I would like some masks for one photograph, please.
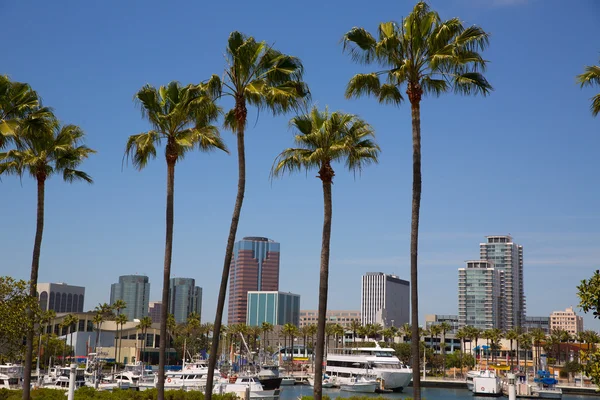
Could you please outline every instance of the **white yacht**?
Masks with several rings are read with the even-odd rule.
[[[238,376],[234,383],[217,383],[213,389],[213,393],[217,394],[232,393],[236,394],[239,398],[245,398],[246,393],[248,390],[251,400],[279,400],[280,389],[269,390],[265,390],[260,382],[259,378],[255,376]]]
[[[377,342],[375,347],[348,348],[342,349],[333,349],[328,352],[326,364],[326,373],[332,377],[347,378],[359,375],[373,375],[381,381],[381,388],[390,389],[396,391],[401,391],[408,386],[412,379],[412,369],[404,364],[396,357],[395,352],[392,348],[381,348]]]
[[[206,360],[195,360],[190,363],[184,363],[180,371],[167,371],[165,374],[165,381],[164,385],[165,389],[182,389],[203,390],[206,385],[208,370],[208,365]],[[220,372],[215,368],[214,374],[215,378],[220,377]]]
[[[502,382],[500,378],[494,370],[486,369],[488,370],[480,370],[477,375],[473,377],[473,381],[472,392],[476,395],[499,396],[503,395],[502,386]]]
[[[4,374],[0,374],[0,389],[12,389],[12,388],[10,384],[10,380],[9,376]]]
[[[68,390],[70,386],[70,367],[57,367],[55,371],[56,377],[53,381],[49,381],[45,380],[43,387],[53,389]],[[75,389],[85,386],[86,384],[83,368],[76,368],[75,385]]]

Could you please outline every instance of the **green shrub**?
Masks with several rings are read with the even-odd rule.
[[[89,387],[84,387],[75,391],[75,400],[156,400],[157,396],[157,389],[152,389],[143,391],[125,390],[116,389],[112,391],[97,391],[93,388]],[[65,391],[54,389],[36,389],[31,391],[31,400],[66,400]],[[200,391],[193,391],[187,392],[180,390],[167,390],[165,393],[165,400],[204,400],[204,393]],[[22,391],[18,390],[14,390],[0,389],[0,400],[21,400],[22,396]],[[232,394],[219,395],[215,394],[212,399],[219,400],[235,400],[236,396]]]

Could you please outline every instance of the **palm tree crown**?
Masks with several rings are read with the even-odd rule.
[[[365,64],[380,64],[384,71],[355,75],[347,86],[346,97],[358,97],[364,95],[373,95],[382,103],[399,104],[403,99],[400,89],[405,83],[410,102],[420,101],[422,94],[440,95],[451,90],[463,94],[486,94],[493,89],[481,72],[485,70],[486,62],[479,53],[487,47],[489,35],[477,26],[465,28],[457,17],[443,22],[439,15],[424,2],[418,2],[410,14],[399,23],[395,22],[379,23],[377,39],[363,28],[355,27],[345,34],[343,38],[344,50],[348,50],[353,60]],[[385,76],[385,84],[380,81],[380,76]]]
[[[577,76],[577,81],[581,87],[589,86],[593,87],[594,86],[600,87],[600,65],[594,65],[585,67],[585,72]],[[590,108],[593,115],[596,116],[600,113],[600,93],[592,97],[592,102]]]
[[[310,113],[294,117],[289,124],[296,129],[295,142],[298,147],[285,149],[276,159],[272,171],[273,176],[278,176],[285,172],[291,172],[303,170],[319,169],[319,178],[325,182],[331,183],[335,174],[331,166],[331,162],[343,162],[350,171],[361,171],[364,166],[378,161],[379,146],[373,141],[374,131],[372,127],[363,120],[354,115],[340,112],[319,111],[315,106]]]
[[[165,155],[168,161],[174,162],[183,157],[188,151],[198,148],[203,151],[211,151],[217,149],[227,151],[226,147],[221,138],[216,127],[210,124],[218,118],[219,109],[214,102],[214,95],[209,85],[204,84],[183,86],[178,82],[174,81],[157,89],[149,85],[145,86],[136,94],[135,98],[141,106],[142,113],[152,125],[152,130],[142,133],[130,136],[126,146],[126,156],[131,159],[134,166],[140,170],[144,168],[150,159],[156,157],[156,146],[166,139]]]
[[[0,174],[15,174],[21,176],[25,173],[36,179],[44,181],[49,177],[56,174],[62,174],[63,179],[68,182],[83,180],[91,184],[92,179],[84,172],[77,169],[79,165],[95,151],[82,144],[84,133],[82,129],[74,125],[61,125],[49,109],[43,109],[28,116],[19,126],[18,133],[14,138],[15,148],[0,154]]]
[[[29,113],[38,109],[40,104],[38,95],[28,84],[11,81],[7,75],[0,75],[0,150],[6,145],[9,139],[13,137],[17,128],[22,118],[26,117]]]

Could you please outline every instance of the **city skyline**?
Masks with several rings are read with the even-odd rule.
[[[214,5],[185,2],[173,6],[150,0],[141,7],[125,2],[115,5],[74,3],[62,8],[43,3],[34,8],[15,1],[1,5],[7,32],[23,30],[22,43],[3,63],[3,71],[16,80],[30,83],[65,123],[75,123],[87,132],[87,144],[99,151],[84,168],[96,180],[94,185],[64,185],[52,179],[46,189],[47,210],[39,281],[67,281],[86,287],[86,307],[107,302],[107,288],[121,272],[149,275],[152,300],[160,299],[164,253],[164,167],[157,161],[141,173],[121,166],[126,137],[148,129],[131,97],[146,82],[156,86],[176,79],[186,85],[223,72],[223,54],[228,33],[237,29],[301,58],[317,105],[359,114],[374,127],[382,152],[379,164],[354,177],[340,173],[335,176],[329,302],[331,309],[359,308],[361,302],[346,295],[360,291],[360,275],[371,270],[409,277],[410,183],[411,179],[410,106],[381,106],[371,99],[344,100],[345,84],[361,69],[342,53],[339,38],[355,24],[373,31],[378,22],[405,16],[413,4],[393,1],[361,12],[351,7],[343,16],[335,5],[309,1],[293,20],[279,18],[242,2],[234,2],[238,15],[223,15]],[[473,247],[486,233],[511,234],[526,248],[524,283],[527,291],[527,314],[539,315],[577,305],[576,286],[598,269],[600,231],[597,207],[600,189],[593,185],[599,165],[596,149],[600,148],[599,121],[589,114],[589,99],[595,92],[577,87],[574,76],[598,60],[598,51],[580,39],[595,36],[600,16],[600,3],[583,0],[576,7],[559,1],[508,1],[434,0],[431,5],[445,18],[459,16],[467,25],[476,24],[493,33],[485,58],[491,60],[487,77],[497,90],[485,99],[454,96],[423,99],[423,196],[420,236],[420,315],[456,313],[456,268],[475,256]],[[322,223],[322,195],[313,175],[302,174],[271,182],[268,174],[275,156],[292,142],[287,123],[292,115],[273,117],[248,109],[248,189],[237,237],[259,233],[285,243],[280,286],[303,296],[303,307],[315,309]],[[235,156],[191,154],[178,166],[173,276],[196,276],[204,290],[204,322],[213,320],[237,175]],[[2,222],[22,229],[0,232],[3,256],[0,273],[28,280],[35,225],[35,182],[3,179],[0,206],[11,211]],[[195,38],[212,37],[199,51],[189,51],[189,44],[160,37],[157,44],[189,57],[176,66],[156,58],[143,34],[143,20],[165,20],[165,28]],[[313,30],[301,38],[297,34],[316,6],[323,6]],[[179,15],[208,15],[200,28],[181,26]],[[548,54],[556,48],[569,49],[569,55],[548,63]],[[501,191],[490,167],[495,166],[506,177]],[[563,31],[554,29],[556,20],[579,21]],[[223,130],[223,138],[233,150],[236,137]],[[600,323],[585,315],[585,325],[599,330]],[[28,15],[27,30],[18,25],[22,15]],[[33,44],[39,50],[35,57],[29,50]],[[272,24],[256,23],[272,16]],[[40,70],[37,56],[47,61]],[[523,70],[536,71],[535,80]]]

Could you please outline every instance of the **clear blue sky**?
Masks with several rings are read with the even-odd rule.
[[[223,72],[225,42],[232,29],[247,33],[303,60],[315,103],[359,114],[375,127],[382,150],[381,164],[369,168],[356,180],[338,165],[335,184],[329,303],[331,309],[359,309],[360,276],[367,271],[381,271],[409,278],[411,158],[410,116],[409,107],[380,106],[373,99],[345,100],[343,94],[348,78],[363,69],[341,52],[340,37],[355,25],[375,31],[377,23],[406,16],[414,1],[307,1],[295,4],[276,1],[173,2],[143,1],[0,2],[0,34],[5,40],[0,72],[31,84],[64,122],[78,124],[86,131],[89,145],[99,152],[83,166],[95,178],[95,185],[67,185],[55,178],[47,184],[45,229],[39,281],[61,281],[86,287],[86,309],[109,300],[110,285],[122,274],[148,274],[152,283],[151,300],[160,299],[164,241],[165,163],[161,156],[142,172],[121,165],[126,137],[149,128],[131,98],[143,84],[162,85],[172,80],[194,83]],[[423,196],[421,220],[420,273],[421,313],[457,313],[457,269],[478,256],[478,246],[486,234],[510,234],[525,247],[525,285],[528,315],[543,315],[578,303],[575,286],[600,266],[599,166],[600,118],[594,119],[588,109],[593,90],[579,90],[574,76],[599,60],[600,3],[593,0],[570,2],[547,0],[431,0],[444,19],[457,16],[492,33],[487,77],[496,89],[488,98],[445,97],[425,99],[422,105],[423,157]],[[322,217],[322,189],[314,174],[302,174],[270,183],[268,177],[273,158],[292,142],[286,116],[276,118],[250,110],[247,137],[248,185],[238,237],[250,235],[268,236],[282,243],[280,289],[302,294],[302,308],[316,308]],[[175,236],[172,276],[194,277],[204,289],[203,321],[213,319],[237,176],[236,155],[196,153],[179,163],[176,171]],[[35,183],[10,177],[0,182],[2,218],[0,274],[28,278],[35,225]],[[600,324],[586,316],[586,327],[598,329]],[[234,149],[233,134],[222,131],[227,143]]]

